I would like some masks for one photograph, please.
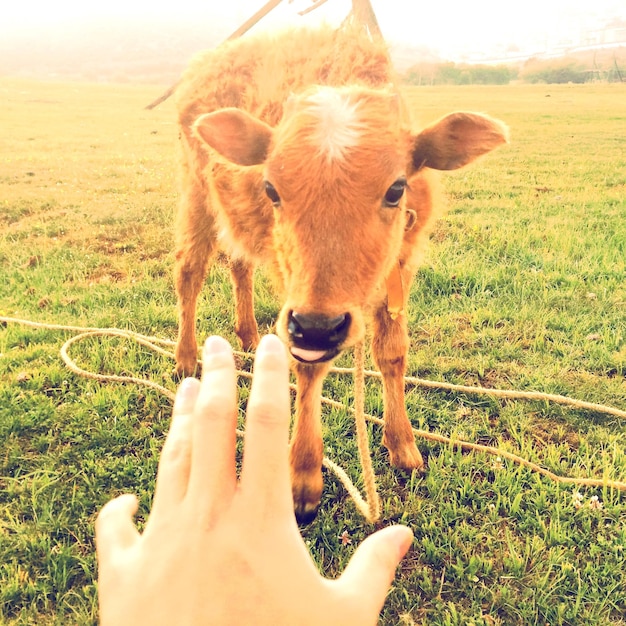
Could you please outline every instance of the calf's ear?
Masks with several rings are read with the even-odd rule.
[[[231,162],[241,165],[249,166],[263,163],[266,159],[273,131],[271,127],[240,109],[234,108],[226,108],[200,116],[195,122],[193,126],[194,131],[201,140]]]
[[[504,143],[508,142],[508,127],[500,121],[482,114],[466,112],[455,112],[444,117],[425,129],[413,138],[411,160],[413,173],[423,167],[427,167],[438,170],[454,170],[466,165],[482,155],[489,152]]]

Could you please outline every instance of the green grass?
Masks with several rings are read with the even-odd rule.
[[[511,127],[512,143],[473,166],[445,177],[451,209],[433,232],[430,251],[412,291],[410,374],[452,382],[558,393],[626,409],[626,111],[626,88],[620,85],[413,88],[411,96],[426,122],[454,109],[482,110],[505,120]],[[62,324],[126,328],[174,339],[177,326],[172,278],[172,217],[176,201],[174,111],[170,101],[150,113],[141,108],[161,92],[160,88],[43,83],[0,80],[0,314]],[[574,491],[508,462],[430,442],[418,442],[429,463],[424,477],[390,470],[377,428],[371,428],[373,459],[383,505],[383,523],[405,522],[415,530],[415,544],[400,568],[383,612],[382,624],[492,625],[626,624],[626,495],[611,489],[582,489],[583,507],[575,507]],[[157,462],[172,407],[155,391],[129,385],[102,384],[72,375],[59,359],[59,347],[72,334],[8,324],[0,333],[0,622],[8,624],[93,624],[97,620],[93,523],[98,510],[111,497],[129,490],[141,496],[140,521],[149,510]],[[626,480],[626,423],[618,418],[539,402],[507,401],[434,390],[411,389],[406,404],[415,427],[503,447],[561,474]],[[326,475],[321,513],[303,533],[315,559],[329,576],[340,572],[361,540],[371,531],[334,478]],[[96,372],[141,375],[174,389],[171,362],[125,339],[89,339],[71,349],[79,364]],[[199,334],[220,333],[235,343],[231,292],[224,266],[216,265],[199,303]],[[352,418],[344,411],[324,409],[326,452],[360,482]],[[257,285],[258,318],[263,331],[269,330],[279,307],[261,275]],[[327,395],[350,404],[351,380],[331,375],[324,385]],[[380,415],[383,400],[377,382],[367,385],[366,410]],[[340,536],[346,530],[353,543],[343,546]],[[603,508],[590,508],[591,496],[597,496]]]

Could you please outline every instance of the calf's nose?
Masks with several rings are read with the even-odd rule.
[[[312,350],[330,350],[336,348],[345,340],[350,326],[351,318],[349,312],[335,317],[329,317],[317,314],[304,314],[293,311],[289,314],[288,325],[288,333],[293,344],[297,346]]]

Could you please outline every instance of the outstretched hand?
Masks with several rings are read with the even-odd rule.
[[[374,534],[361,543],[340,579],[330,580],[320,575],[300,535],[293,511],[288,460],[288,433],[290,410],[286,349],[276,336],[264,336],[257,351],[249,400],[241,477],[237,479],[235,464],[237,403],[235,361],[227,341],[212,336],[204,346],[202,380],[184,379],[177,392],[170,431],[161,454],[152,510],[142,535],[132,521],[138,505],[135,495],[125,494],[107,503],[100,513],[96,525],[101,624],[108,626],[224,624],[270,626],[376,624],[396,567],[413,540],[409,528],[394,525]]]

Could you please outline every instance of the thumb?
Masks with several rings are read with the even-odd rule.
[[[339,584],[344,586],[345,591],[358,597],[363,609],[367,614],[380,613],[390,586],[395,576],[395,569],[411,545],[413,538],[413,533],[407,526],[395,525],[383,529],[367,537],[355,552],[339,580]]]
[[[101,510],[96,520],[95,527],[95,535],[97,556],[100,563],[110,560],[115,551],[129,548],[139,539],[139,534],[133,521],[133,517],[138,510],[138,501],[135,495],[129,494],[124,494],[108,502]]]

